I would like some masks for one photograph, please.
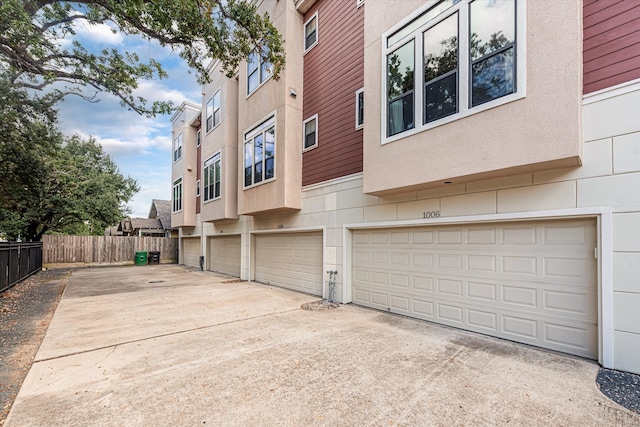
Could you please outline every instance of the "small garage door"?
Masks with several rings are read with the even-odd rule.
[[[183,264],[190,266],[199,267],[199,260],[201,248],[200,241],[200,238],[182,238]]]
[[[229,275],[236,277],[240,277],[241,259],[241,237],[238,235],[233,235],[229,236],[218,236],[209,238],[209,270]]]
[[[594,251],[596,244],[595,219],[470,225],[367,230],[355,230],[353,236],[352,294],[354,303],[533,345],[590,358],[597,359],[597,267]]]
[[[322,296],[323,276],[322,272],[323,262],[323,252],[322,233],[301,233],[297,234],[283,234],[255,235],[255,273],[256,281],[283,287],[316,295]]]

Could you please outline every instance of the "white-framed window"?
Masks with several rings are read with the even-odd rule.
[[[244,134],[244,186],[245,188],[274,179],[275,177],[275,116],[272,116]]]
[[[173,182],[172,201],[172,212],[176,213],[182,210],[182,177]]]
[[[204,164],[203,174],[204,180],[204,200],[205,202],[219,198],[221,195],[221,153],[219,152],[207,160]]]
[[[272,65],[267,61],[263,60],[257,51],[253,51],[249,56],[247,63],[247,95],[252,93],[272,75]]]
[[[197,132],[196,136],[196,140],[197,146],[198,148],[201,144],[201,132],[200,128]]]
[[[318,42],[318,14],[317,12],[304,23],[304,51],[305,53],[315,46]]]
[[[362,128],[364,124],[364,88],[360,88],[362,89],[357,90],[355,94],[355,103],[356,107],[355,116],[355,126],[356,130]]]
[[[525,97],[525,72],[524,35],[526,2],[513,0],[441,0],[429,2],[427,6],[406,19],[383,36],[383,61],[385,65],[383,72],[384,101],[383,110],[384,143],[446,123]]]
[[[182,157],[183,137],[183,135],[181,131],[174,139],[174,162],[178,160]]]
[[[205,110],[206,118],[206,131],[207,133],[217,126],[220,122],[220,91],[218,90],[207,102]]]
[[[309,150],[318,146],[318,114],[316,114],[303,121],[303,151]]]
[[[196,181],[196,197],[199,197],[200,195],[200,185],[201,181],[199,179],[197,180]]]

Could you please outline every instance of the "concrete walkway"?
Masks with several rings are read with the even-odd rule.
[[[595,385],[596,363],[349,305],[326,311],[301,311],[300,304],[313,301],[315,297],[261,284],[231,281],[226,277],[173,265],[156,266],[83,269],[74,272],[34,363],[9,414],[6,426],[254,426],[326,426],[576,425],[585,426],[640,425],[640,418],[604,397]]]

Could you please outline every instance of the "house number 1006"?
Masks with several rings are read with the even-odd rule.
[[[424,219],[439,218],[440,216],[440,211],[431,211],[429,212],[423,212],[423,217]]]

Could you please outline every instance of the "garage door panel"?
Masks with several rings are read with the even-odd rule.
[[[263,283],[271,284],[322,296],[323,272],[323,257],[322,233],[298,233],[294,234],[284,233],[282,234],[273,234],[257,235],[255,239],[255,257],[256,261],[255,274],[256,280]]]
[[[467,309],[467,320],[469,324],[473,327],[479,328],[486,331],[488,333],[497,333],[498,318],[497,314],[492,312],[473,309]]]
[[[497,302],[498,289],[498,285],[494,283],[490,283],[470,282],[472,281],[466,283],[467,289],[467,296],[472,299],[482,301],[488,301],[492,303]]]
[[[225,236],[209,237],[209,270],[225,274],[236,277],[240,277],[241,269],[241,235],[229,235]]]
[[[541,222],[429,227],[410,229],[368,230],[355,231],[353,237],[353,289],[354,303],[462,328],[591,358],[597,358],[597,262],[593,255],[596,239],[595,220],[553,220]]]
[[[201,247],[200,238],[182,238],[183,259],[183,263],[188,266],[199,267],[199,258],[201,254]]]

